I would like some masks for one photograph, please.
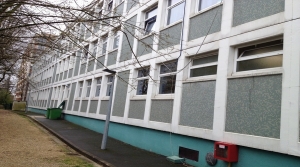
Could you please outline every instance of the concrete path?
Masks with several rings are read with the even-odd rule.
[[[111,138],[108,138],[107,147],[106,151],[101,149],[102,134],[95,132],[85,128],[79,126],[64,120],[51,120],[47,119],[42,115],[37,114],[33,113],[26,114],[41,125],[47,129],[52,133],[65,142],[74,149],[88,157],[98,163],[105,166],[114,167],[181,167],[185,165],[179,164],[174,164],[168,161],[165,156],[158,155],[132,146]]]

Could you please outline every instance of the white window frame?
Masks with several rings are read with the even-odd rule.
[[[102,41],[101,55],[102,56],[106,55],[108,46],[108,37],[107,36],[103,36],[101,41]],[[104,43],[106,46],[107,47],[104,47]]]
[[[150,67],[145,67],[141,69],[139,69],[137,70],[136,79],[136,89],[135,96],[146,96],[148,93],[149,79]],[[145,94],[138,94],[138,82],[142,80],[148,80],[147,93]],[[144,69],[147,68],[148,70],[148,75],[146,76],[140,77],[138,76],[139,72],[140,71]]]
[[[194,79],[201,78],[209,78],[214,77],[218,74],[209,75],[199,76],[192,77],[191,75],[191,71],[192,69],[196,69],[200,68],[213,66],[217,65],[218,67],[218,60],[215,62],[208,63],[197,65],[193,65],[193,61],[197,59],[208,58],[206,57],[216,56],[216,54],[219,58],[219,56],[217,52],[213,52],[215,53],[205,54],[203,56],[203,54],[191,57],[191,61],[189,70],[188,75],[189,77],[188,78]]]
[[[202,9],[200,9],[200,5],[202,1],[203,1],[205,0],[197,0],[197,2],[195,6],[196,6],[196,12],[203,12],[211,9],[221,4],[222,2],[222,0],[219,0],[219,2],[217,2],[214,4],[212,4],[212,5]],[[207,0],[205,1],[210,1],[211,0]]]
[[[169,6],[169,0],[166,0],[167,3],[166,4],[167,7],[166,12],[167,12],[165,22],[165,26],[169,26],[178,23],[176,22],[180,22],[183,18],[178,20],[171,23],[169,23],[169,18],[168,20],[169,16],[169,10],[170,10],[182,4],[182,3],[186,3],[185,0],[182,0],[174,4]]]
[[[109,79],[111,76],[114,81],[115,77],[112,75],[107,75],[109,76],[105,76],[107,77],[106,88],[105,96],[108,97],[110,97],[111,93],[109,96],[108,93],[110,90],[109,91],[110,87],[111,85],[112,87],[112,81],[109,81]]]
[[[112,42],[112,48],[111,46],[112,49],[110,50],[117,50],[119,48],[120,42],[120,32],[121,34],[120,28],[118,28],[114,30],[114,32]],[[118,40],[116,47],[115,46],[115,42],[117,38]]]
[[[243,71],[237,71],[237,65],[239,61],[242,61],[256,59],[268,57],[279,55],[283,55],[283,50],[267,52],[267,53],[256,54],[254,55],[243,57],[241,56],[243,55],[238,55],[239,51],[239,49],[244,47],[251,46],[257,44],[261,44],[278,40],[282,40],[282,38],[276,38],[272,40],[258,42],[241,46],[235,49],[234,66],[233,72],[232,76],[248,75],[255,74],[265,74],[270,72],[271,73],[282,73],[282,67],[278,67],[268,68],[258,69]]]
[[[88,79],[90,80],[86,80],[86,83],[85,96],[83,97],[88,98],[89,98],[91,94],[92,90],[92,79]]]
[[[98,97],[96,98],[100,97],[101,93],[102,78],[103,77],[97,77],[95,80],[95,85],[94,83],[95,87],[94,91],[95,91],[94,97]],[[99,88],[100,88],[98,93],[97,91],[99,86]],[[100,79],[100,83],[98,82]],[[96,94],[99,93],[98,95]]]
[[[80,98],[81,98],[83,93],[83,84],[84,82],[83,81],[79,81],[78,83],[78,87],[76,95],[77,93],[77,96],[75,97]]]
[[[151,34],[153,28],[154,30],[156,25],[157,25],[156,23],[158,8],[158,6],[155,6],[153,7],[145,12],[144,11],[145,15],[144,27],[143,31],[144,29],[144,34],[142,35],[147,35]],[[147,18],[148,13],[152,12],[152,11],[156,10],[156,15],[155,15],[151,17]],[[154,24],[152,28],[149,32],[146,31],[148,27],[149,24],[147,23],[153,23],[154,21]]]
[[[177,61],[176,69],[175,71],[167,73],[161,74],[160,75],[161,68],[163,65],[175,62],[176,61],[168,61],[170,62],[166,62],[159,64],[159,68],[158,73],[159,83],[157,89],[156,95],[159,96],[167,96],[174,95],[175,93],[176,88],[176,84],[177,72],[178,63]],[[160,89],[161,79],[162,77],[166,77],[167,76],[175,76],[176,78],[175,77],[174,88],[174,92],[172,93],[160,93]]]
[[[98,49],[98,40],[94,40],[92,43],[92,56],[90,57],[95,58],[97,57]]]

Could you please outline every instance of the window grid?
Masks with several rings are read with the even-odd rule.
[[[160,72],[159,77],[160,81],[159,86],[159,94],[173,94],[175,91],[176,77],[177,65],[177,61],[173,62],[171,62],[165,63],[161,65],[160,66]]]
[[[95,97],[99,97],[100,95],[101,86],[102,78],[100,77],[101,78],[97,78],[96,81],[96,86]]]
[[[153,8],[150,11],[146,12],[145,18],[145,22],[144,29],[145,35],[150,34],[148,33],[152,33],[151,32],[155,26],[157,14],[157,6]]]
[[[149,70],[151,69],[147,68],[143,68],[143,69],[138,70],[137,83],[137,90],[136,95],[146,95],[147,93],[148,86],[149,76]]]
[[[168,0],[167,15],[167,25],[169,25],[182,19],[183,18],[185,2],[184,0]]]
[[[114,78],[111,74],[110,76],[107,76],[107,87],[106,96],[110,96],[111,94],[111,92],[112,82]]]
[[[87,83],[86,96],[87,97],[91,96],[90,95],[91,88],[92,82],[92,80],[88,80]]]

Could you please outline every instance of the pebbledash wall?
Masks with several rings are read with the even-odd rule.
[[[186,159],[187,163],[194,166],[209,166],[204,159],[207,153],[213,152],[215,141],[227,142],[239,145],[239,160],[231,166],[242,167],[260,166],[265,167],[294,167],[300,164],[299,106],[300,94],[300,12],[300,0],[232,0],[220,1],[202,10],[197,9],[199,1],[186,0],[186,13],[183,24],[180,20],[168,25],[164,13],[168,13],[167,1],[147,1],[143,6],[130,0],[126,0],[115,6],[117,11],[123,13],[129,23],[141,26],[147,12],[157,5],[157,12],[156,23],[153,30],[160,33],[159,39],[152,34],[140,37],[139,31],[135,32],[140,38],[128,37],[129,41],[121,34],[119,39],[120,43],[118,48],[112,49],[115,35],[110,35],[106,38],[106,33],[98,32],[100,38],[94,36],[88,37],[90,51],[93,41],[98,40],[98,47],[107,42],[107,51],[102,55],[103,48],[99,47],[95,58],[111,69],[116,70],[119,77],[115,78],[113,106],[109,136],[143,149],[167,156],[179,155],[179,146],[199,151],[199,161]],[[40,82],[39,88],[31,91],[30,96],[30,111],[44,113],[47,107],[56,107],[62,101],[66,99],[67,103],[64,111],[66,120],[98,132],[102,133],[108,105],[107,91],[110,84],[108,74],[101,71],[105,68],[93,59],[85,61],[80,59],[81,51],[77,48],[73,48],[56,60],[52,59],[49,64],[39,69],[37,65],[31,78]],[[143,95],[137,95],[136,85],[139,78],[138,71],[142,69],[134,59],[135,55],[143,67],[150,67],[148,81],[147,93]],[[175,93],[163,94],[159,92],[166,87],[161,80],[166,76],[177,76],[174,85]],[[161,71],[170,61],[178,59],[176,71],[163,76]],[[182,25],[183,25],[183,51],[180,58],[179,53]],[[66,62],[71,54],[78,55],[71,64]],[[134,32],[133,28],[127,24],[122,27],[125,31]],[[216,167],[226,167],[227,163],[219,160]],[[43,71],[53,67],[46,76]],[[133,46],[133,50],[136,54],[132,54],[129,45]],[[114,29],[110,29],[109,34],[115,34]],[[68,63],[68,67],[60,65]],[[103,8],[108,4],[104,1]]]

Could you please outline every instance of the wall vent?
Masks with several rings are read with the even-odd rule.
[[[179,147],[179,157],[188,159],[193,160],[198,162],[199,156],[199,151],[194,150],[182,147]]]

